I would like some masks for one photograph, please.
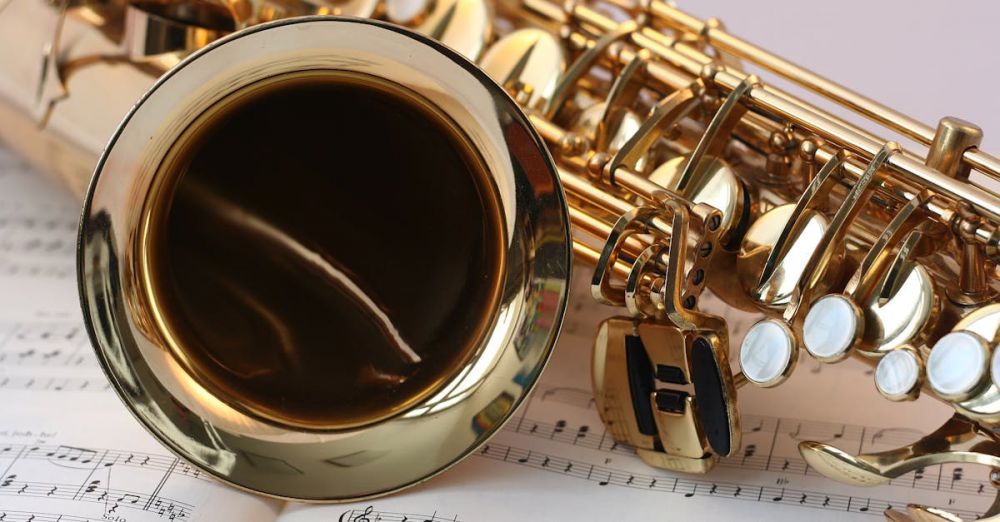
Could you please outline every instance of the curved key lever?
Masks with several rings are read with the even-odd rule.
[[[40,75],[36,89],[36,100],[35,113],[37,124],[40,129],[45,127],[52,112],[53,107],[68,96],[64,73],[60,66],[61,41],[63,29],[70,4],[69,0],[62,0],[58,5],[58,14],[49,41],[42,50]]]
[[[815,302],[814,295],[818,292],[838,258],[850,224],[861,212],[875,188],[879,185],[877,175],[891,156],[900,150],[899,145],[889,141],[875,156],[865,171],[849,191],[808,258],[797,279],[781,319],[765,318],[752,326],[745,337],[740,349],[741,370],[748,380],[760,386],[777,386],[790,375],[796,356],[796,349],[802,336],[805,311]],[[845,154],[839,152],[825,164],[800,198],[784,226],[779,239],[770,251],[757,285],[758,290],[763,289],[777,272],[776,268],[789,246],[789,241],[807,210],[829,196],[834,172],[838,171],[846,160]],[[845,315],[847,319],[861,320],[855,305]]]
[[[649,115],[639,128],[625,144],[620,147],[607,166],[608,178],[611,183],[615,183],[614,174],[619,167],[634,169],[649,153],[655,143],[667,132],[685,118],[699,105],[701,96],[705,91],[705,86],[700,80],[696,80],[685,88],[677,90],[660,100],[651,110]]]
[[[899,145],[894,142],[888,142],[879,151],[848,193],[840,207],[834,215],[820,242],[820,246],[809,259],[791,299],[784,312],[784,319],[793,327],[793,331],[801,331],[801,323],[804,318],[799,312],[802,307],[808,307],[812,302],[815,293],[834,259],[834,253],[843,248],[843,243],[851,222],[860,214],[875,188],[879,185],[877,174],[888,161],[891,156],[901,150]]]
[[[877,239],[841,293],[828,294],[812,303],[803,323],[803,344],[812,356],[823,362],[836,362],[845,358],[856,348],[866,352],[887,352],[904,344],[919,344],[915,338],[926,330],[934,311],[933,287],[926,270],[915,261],[924,235],[916,228],[927,219],[919,210],[931,196],[925,191],[916,195],[898,210],[896,215]],[[909,291],[894,301],[905,282]]]
[[[625,123],[631,114],[631,108],[635,103],[641,90],[643,73],[650,58],[649,51],[642,50],[623,68],[614,81],[603,103],[603,109],[598,120],[594,138],[594,146],[597,151],[613,151],[621,146],[622,142],[628,142],[631,137]]]
[[[689,184],[696,184],[695,175],[702,160],[707,157],[721,157],[729,139],[717,139],[721,136],[728,137],[747,111],[747,106],[742,102],[751,90],[759,85],[759,80],[751,74],[732,90],[711,120],[685,165],[677,183],[677,191],[684,194]]]
[[[552,120],[570,97],[574,88],[580,80],[604,54],[609,46],[628,37],[640,28],[633,20],[617,25],[613,30],[607,32],[584,51],[568,68],[560,80],[551,96],[541,111],[547,120]]]
[[[682,238],[683,250],[677,249],[680,253],[679,276],[682,282],[688,273],[705,272],[718,244],[719,228],[714,229],[707,223],[719,217],[719,212],[705,205],[692,205],[679,197],[666,191],[659,191],[654,194],[658,204],[638,206],[621,215],[612,228],[599,255],[591,282],[592,297],[600,303],[629,307],[632,316],[639,317],[658,314],[656,310],[641,310],[636,306],[640,299],[636,294],[638,289],[637,284],[646,273],[645,267],[661,259],[662,247],[669,236],[671,245],[678,226],[684,227]],[[635,260],[624,295],[619,288],[613,287],[611,282],[612,268],[618,261],[622,246],[634,234],[646,234],[655,237],[654,245]],[[676,298],[693,306],[703,286],[703,277],[696,282],[692,280]],[[641,301],[653,301],[657,309],[664,309],[663,301],[672,295],[657,291]],[[688,249],[688,241],[698,240],[697,249]],[[692,228],[696,229],[695,234],[688,231]]]
[[[882,452],[854,455],[832,446],[814,441],[804,441],[799,444],[799,451],[808,464],[826,477],[851,485],[862,486],[874,486],[886,483],[911,471],[935,465],[951,463],[969,463],[985,465],[994,469],[1000,469],[1000,444],[995,437],[985,432],[974,423],[959,415],[955,415],[936,431],[907,446]],[[938,509],[919,506],[909,506],[906,513],[892,510],[886,512],[887,520],[906,521],[962,521],[954,515]],[[984,517],[996,517],[1000,508],[1000,499],[991,506]]]

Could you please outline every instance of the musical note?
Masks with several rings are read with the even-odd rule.
[[[139,495],[131,493],[126,493],[119,496],[116,500],[116,502],[126,502],[132,504],[136,504],[140,499]]]
[[[194,489],[203,488],[226,497],[240,498],[242,494],[230,491],[202,478],[183,473],[176,467],[163,467],[164,462],[177,462],[176,458],[129,452],[116,452],[69,445],[18,445],[6,444],[0,452],[0,459],[7,458],[7,462],[0,464],[12,470],[37,470],[52,467],[47,473],[80,474],[80,485],[71,487],[68,483],[49,483],[35,479],[24,481],[18,472],[7,473],[0,481],[0,505],[8,503],[1,498],[6,495],[20,498],[31,506],[44,499],[81,502],[81,506],[101,506],[105,515],[124,516],[123,510],[151,511],[171,520],[187,520],[196,508],[192,503],[164,496],[160,491],[164,480],[163,475],[182,477],[189,481],[188,486],[201,485]],[[104,479],[90,476],[97,468],[107,475],[113,469],[102,464],[125,461],[129,456],[133,457],[134,471],[129,483],[137,487],[143,482],[137,472],[147,473],[147,469],[156,473],[146,482],[155,487],[148,492],[107,488]],[[23,521],[30,519],[31,514],[26,513],[15,520]],[[38,520],[57,520],[62,514]],[[174,490],[183,485],[174,478]],[[95,519],[102,518],[95,513]],[[28,475],[38,475],[36,471]],[[242,504],[249,508],[249,503]]]
[[[743,455],[742,462],[745,463],[747,459],[751,458],[755,455],[756,449],[756,444],[748,444],[744,449]]]
[[[562,433],[566,426],[566,420],[558,420],[556,423],[554,428],[551,433],[550,438],[555,438],[556,435]]]
[[[957,467],[952,470],[952,475],[951,480],[950,489],[955,490],[955,484],[963,479],[963,468]]]
[[[96,455],[96,451],[90,449],[64,446],[59,446],[57,450],[46,455],[50,457],[54,455],[56,460],[64,460],[68,462],[83,464],[89,464]]]

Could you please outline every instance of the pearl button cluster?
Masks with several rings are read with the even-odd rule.
[[[782,320],[767,319],[758,322],[750,328],[743,340],[740,353],[740,361],[743,374],[751,382],[764,387],[777,385],[789,375],[797,357],[797,342],[793,333]],[[805,319],[803,327],[803,343],[808,351],[819,360],[833,362],[846,357],[860,333],[860,311],[847,296],[832,294],[816,300]]]
[[[931,389],[943,399],[962,402],[979,393],[992,377],[992,383],[1000,388],[1000,350],[996,350],[991,356],[989,343],[979,335],[969,331],[961,330],[945,335],[935,343],[925,364],[916,350],[906,345],[883,355],[875,370],[875,386],[881,394],[892,400],[904,400],[916,397],[925,376]],[[837,361],[846,356],[860,335],[860,313],[855,304],[845,295],[830,294],[816,301],[807,313],[802,330],[802,342],[808,352],[821,361]],[[775,386],[787,377],[795,360],[797,341],[785,322],[774,319],[766,319],[752,326],[744,338],[740,350],[740,365],[747,380],[761,386]]]
[[[961,402],[978,395],[991,382],[997,386],[1000,370],[1000,350],[994,351],[991,359],[989,343],[978,334],[965,330],[958,330],[941,337],[933,346],[927,359],[925,369],[916,351],[909,347],[900,348],[888,353],[880,360],[875,372],[876,386],[883,395],[893,400],[902,400],[914,397],[921,383],[921,376],[925,373],[928,384],[935,394],[946,400]]]
[[[943,399],[959,402],[978,396],[990,382],[1000,389],[1000,350],[991,350],[990,343],[979,334],[966,330],[958,330],[943,336],[934,345],[925,361],[913,346],[904,345],[886,353],[880,359],[875,372],[875,383],[879,393],[892,400],[905,400],[915,398],[925,378],[931,389]],[[856,304],[846,295],[830,294],[814,302],[804,320],[802,332],[802,344],[811,355],[824,362],[835,362],[847,356],[863,332],[862,315]],[[763,386],[773,386],[783,381],[791,371],[797,355],[797,341],[789,328],[782,320],[766,319],[754,324],[743,339],[740,354],[742,372],[750,382]]]

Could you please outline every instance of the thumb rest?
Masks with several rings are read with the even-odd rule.
[[[905,401],[927,392],[953,407],[956,415],[938,430],[905,448],[857,456],[818,442],[803,442],[799,449],[810,466],[827,476],[854,485],[878,485],[923,466],[956,462],[978,463],[993,469],[993,484],[1000,486],[1000,449],[994,429],[1000,419],[1000,307],[994,275],[1000,252],[1000,198],[986,186],[1000,180],[1000,160],[977,149],[983,133],[974,125],[948,117],[933,129],[730,35],[717,20],[699,21],[665,1],[584,3],[535,0],[413,2],[362,0],[339,3],[250,2],[237,4],[64,1],[47,8],[32,0],[12,0],[0,10],[0,28],[22,13],[52,26],[31,100],[12,99],[46,138],[62,144],[72,132],[59,127],[79,112],[80,96],[88,69],[130,67],[143,74],[130,102],[184,56],[233,31],[288,16],[336,14],[386,19],[437,39],[479,65],[513,97],[552,154],[567,202],[575,260],[593,265],[592,297],[625,311],[599,325],[593,355],[593,386],[599,414],[616,441],[634,446],[645,463],[669,469],[702,474],[741,447],[737,388],[746,383],[776,387],[794,371],[800,346],[819,361],[831,364],[853,355],[875,366],[875,386],[888,400]],[[923,155],[877,136],[742,71],[746,61],[927,148]],[[92,165],[95,150],[66,145],[50,156],[32,145],[30,133],[0,131],[0,136],[81,190],[80,165]],[[724,318],[698,309],[699,296],[707,289],[731,308],[763,314],[738,346],[740,373],[731,371],[729,332]],[[934,508],[912,506],[885,514],[891,520],[955,520],[954,516]],[[494,428],[513,410],[508,408],[487,419]],[[26,118],[7,108],[0,117],[13,123]],[[326,500],[384,493],[400,485]],[[985,516],[1000,515],[1000,499]]]

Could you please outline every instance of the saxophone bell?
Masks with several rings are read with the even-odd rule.
[[[377,22],[318,17],[290,19],[253,27],[208,46],[164,75],[125,119],[102,158],[89,191],[81,227],[80,286],[86,316],[104,368],[146,428],[175,452],[226,482],[274,496],[333,502],[382,494],[435,475],[475,449],[509,417],[540,374],[561,321],[569,271],[568,219],[552,162],[521,112],[488,77],[439,43]]]

